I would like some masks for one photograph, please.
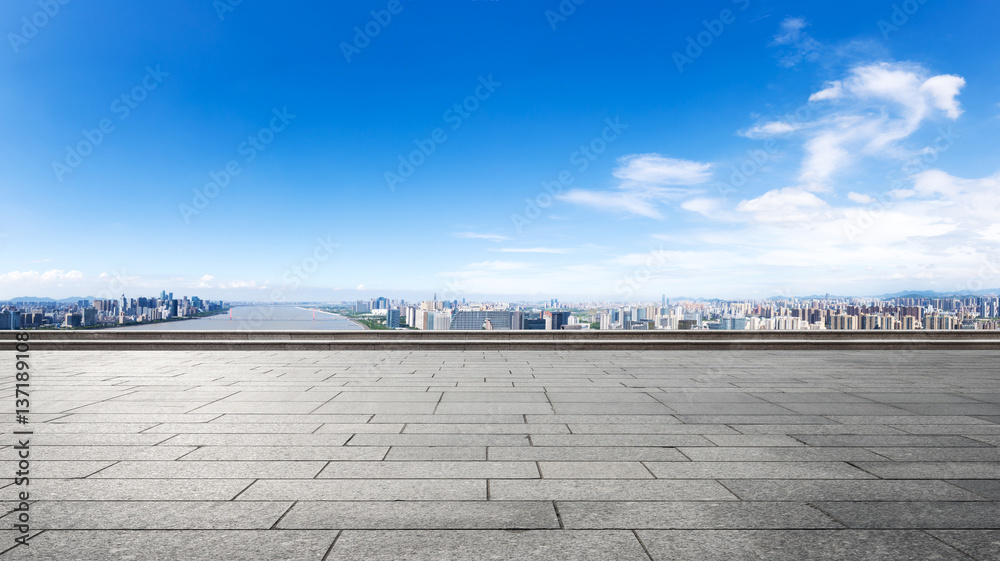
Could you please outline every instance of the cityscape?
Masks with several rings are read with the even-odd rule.
[[[892,297],[778,297],[757,300],[671,299],[664,296],[657,302],[563,302],[559,301],[481,302],[437,299],[410,301],[383,297],[345,302],[315,302],[281,303],[339,314],[367,329],[464,330],[826,330],[990,330],[1000,329],[1000,298],[995,294],[976,296],[927,296],[916,293]],[[159,297],[61,300],[20,298],[0,303],[0,330],[41,329],[88,329],[175,322],[220,315],[234,308],[247,308],[266,318],[274,308],[275,303],[210,301],[161,291]]]

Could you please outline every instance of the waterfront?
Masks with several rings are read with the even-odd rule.
[[[360,330],[364,327],[342,316],[317,310],[314,312],[310,309],[294,306],[263,305],[259,306],[242,306],[232,308],[232,318],[226,314],[180,321],[175,321],[147,324],[137,324],[114,328],[111,330],[183,330],[206,331],[254,331],[291,330],[295,331],[308,330]]]

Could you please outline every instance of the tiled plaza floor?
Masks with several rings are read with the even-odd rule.
[[[910,560],[1000,560],[1000,351],[747,352],[521,352],[515,351],[353,352],[44,352],[34,352],[31,383],[31,545],[13,548],[16,487],[13,352],[4,353],[2,457],[4,516],[0,558],[69,560],[501,560]]]

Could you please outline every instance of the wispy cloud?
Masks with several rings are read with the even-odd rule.
[[[810,24],[802,17],[789,17],[782,21],[779,32],[773,39],[771,46],[778,48],[778,65],[787,68],[792,68],[805,61],[814,61],[819,58],[822,47],[821,43],[803,30]]]
[[[571,250],[566,248],[557,248],[536,247],[532,248],[501,248],[494,251],[510,253],[529,253],[552,254],[564,254],[571,253]]]
[[[497,234],[490,234],[471,232],[459,232],[452,235],[457,238],[474,239],[480,239],[493,241],[497,242],[509,240],[509,237]]]
[[[712,177],[712,164],[668,157],[653,153],[625,156],[619,160],[619,165],[612,174],[621,181],[617,191],[593,191],[577,189],[560,196],[562,200],[603,210],[658,219],[663,216],[659,206],[666,202],[678,200],[699,191],[691,187],[707,183]]]

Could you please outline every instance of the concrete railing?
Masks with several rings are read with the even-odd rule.
[[[394,350],[752,350],[912,350],[929,349],[1000,350],[1000,331],[972,330],[937,331],[647,331],[402,331],[376,330],[354,331],[234,331],[122,330],[39,330],[35,331],[0,331],[0,350],[14,350],[16,333],[27,333],[34,350]]]

